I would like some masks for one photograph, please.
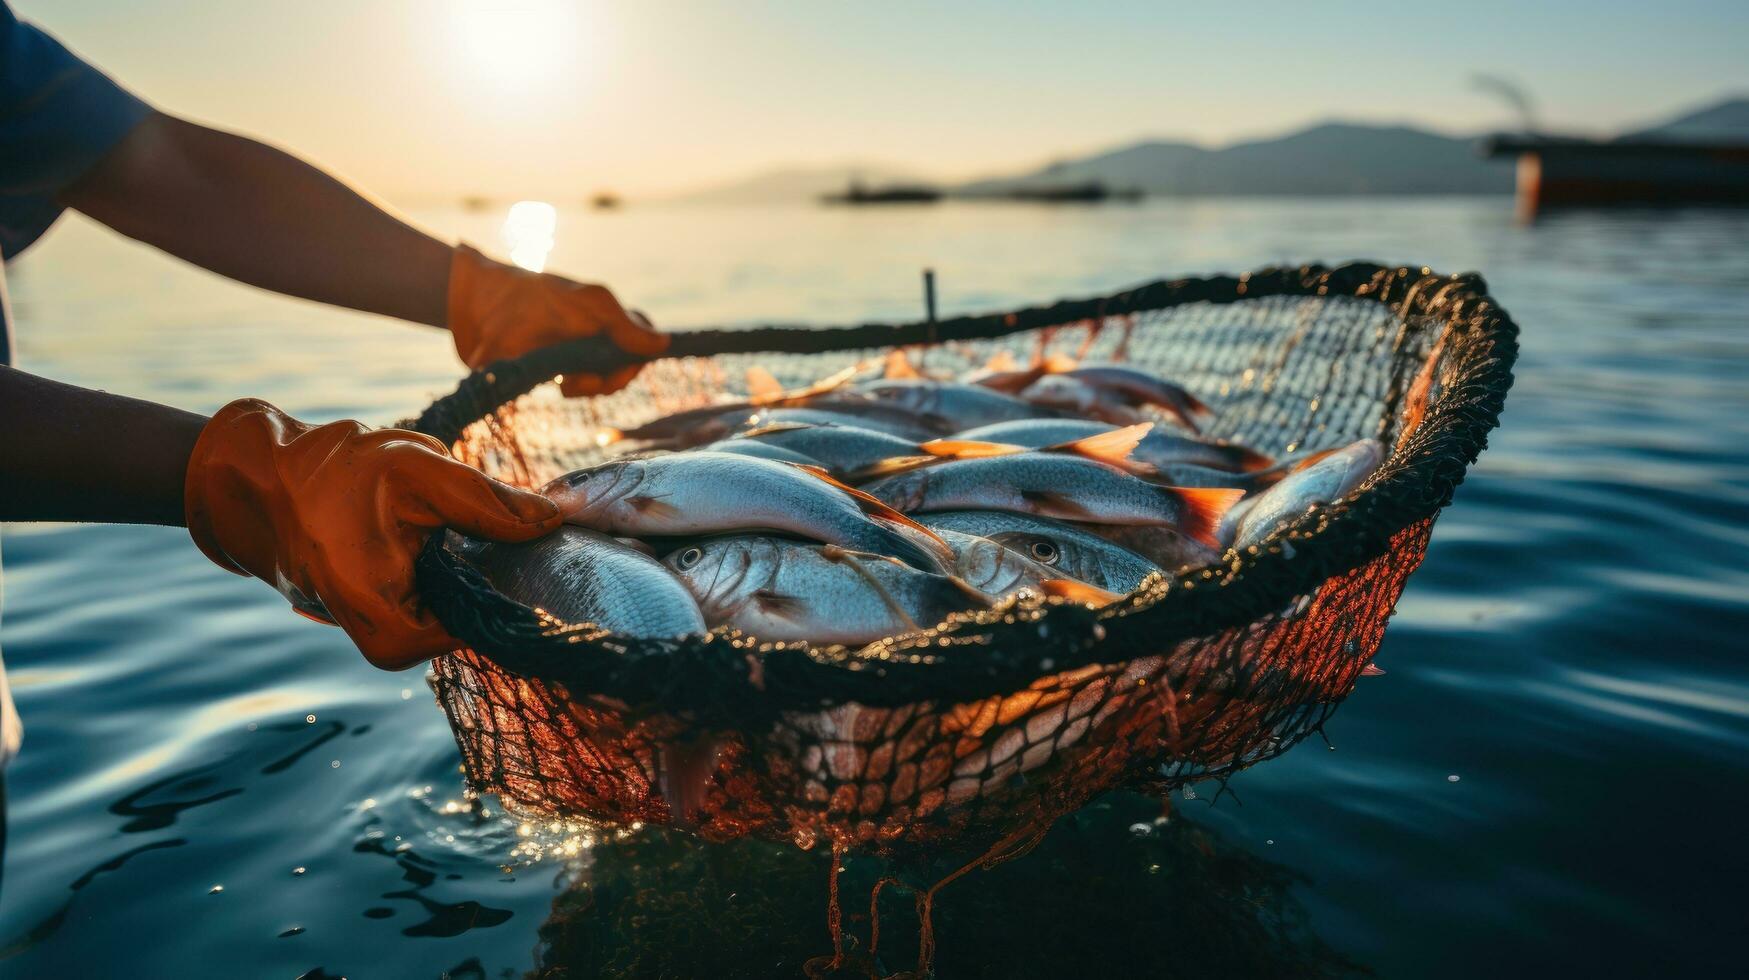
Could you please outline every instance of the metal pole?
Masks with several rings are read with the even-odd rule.
[[[932,327],[935,323],[937,318],[936,301],[935,271],[931,268],[925,268],[922,272],[926,320]]]

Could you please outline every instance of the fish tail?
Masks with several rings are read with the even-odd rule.
[[[1222,547],[1216,532],[1225,513],[1246,494],[1243,489],[1165,487],[1183,503],[1184,513],[1179,530],[1187,536],[1218,550]]]

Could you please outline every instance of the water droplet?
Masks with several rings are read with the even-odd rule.
[[[411,699],[413,695],[412,689],[404,689],[401,690],[400,695],[401,699],[405,701]]]
[[[1157,864],[1150,864],[1147,869],[1149,874],[1158,874],[1161,869],[1161,865]]]
[[[1266,839],[1266,845],[1272,845],[1275,843],[1273,839]]]
[[[1153,827],[1150,824],[1141,822],[1130,825],[1129,830],[1133,836],[1140,837],[1147,837],[1151,835]]]
[[[278,934],[278,938],[287,938],[294,937],[301,934],[305,931],[305,927],[299,926],[294,926]]]
[[[315,714],[311,713],[306,715],[305,719],[306,723],[313,724],[317,720]]]
[[[214,885],[209,890],[209,894],[220,894],[224,889],[222,885]]]
[[[340,760],[331,760],[330,767],[332,769],[336,769],[340,768],[341,764]]]
[[[1460,781],[1460,776],[1456,774],[1451,774],[1446,777],[1449,783],[1456,783]]]
[[[301,876],[305,874],[307,870],[305,866],[297,866],[292,871],[293,876]]]

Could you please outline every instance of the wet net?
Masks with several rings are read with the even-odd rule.
[[[981,849],[1023,848],[1060,815],[1117,786],[1162,791],[1194,779],[1218,778],[1281,752],[1320,727],[1372,659],[1405,580],[1422,559],[1433,520],[1482,448],[1510,385],[1517,330],[1477,278],[1360,263],[1152,283],[1117,294],[994,315],[833,329],[773,327],[676,333],[670,356],[647,366],[629,389],[600,399],[564,400],[547,381],[567,368],[615,358],[596,341],[579,341],[477,372],[413,423],[495,477],[530,488],[605,456],[600,434],[743,391],[747,368],[757,365],[795,386],[903,346],[924,370],[964,371],[1006,349],[1022,359],[1041,350],[1138,365],[1199,393],[1219,412],[1210,432],[1279,455],[1378,437],[1391,450],[1384,465],[1348,500],[1314,510],[1260,545],[1226,554],[1216,566],[1157,576],[1117,603],[1098,610],[1027,596],[928,630],[857,648],[762,644],[733,632],[680,640],[636,639],[554,619],[504,597],[436,537],[419,558],[419,585],[434,614],[469,648],[436,660],[431,681],[459,741],[471,785],[521,813],[576,817],[611,825],[674,824],[715,840],[754,836],[892,854],[949,843]]]

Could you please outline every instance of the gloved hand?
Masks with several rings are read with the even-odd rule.
[[[641,315],[627,312],[606,288],[544,273],[535,273],[489,259],[465,243],[454,248],[448,291],[448,324],[462,360],[476,370],[496,360],[567,340],[605,333],[613,344],[629,353],[647,357],[662,353],[668,347],[668,337],[656,331]],[[634,364],[606,374],[573,374],[561,379],[561,390],[568,396],[604,394],[625,387],[642,365]]]
[[[271,582],[302,611],[341,625],[371,664],[387,669],[402,669],[461,646],[421,607],[414,583],[413,560],[429,534],[444,526],[493,541],[522,542],[555,530],[561,522],[556,505],[540,495],[504,485],[451,458],[440,443],[426,435],[400,430],[371,430],[352,420],[309,427],[260,400],[242,399],[224,407],[203,427],[188,464],[184,500],[188,528],[200,549],[221,567]]]

